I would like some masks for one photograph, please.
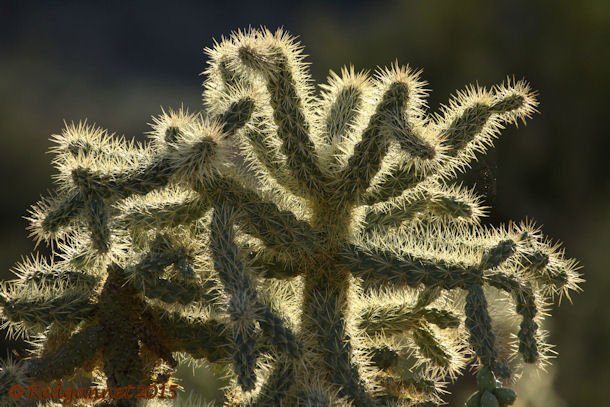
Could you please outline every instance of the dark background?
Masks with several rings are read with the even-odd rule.
[[[337,71],[345,64],[371,69],[395,61],[424,69],[423,78],[431,84],[430,108],[434,112],[454,91],[476,81],[487,86],[503,81],[508,74],[526,78],[540,94],[540,112],[523,127],[506,129],[493,150],[474,167],[468,183],[475,183],[493,207],[489,222],[495,224],[512,219],[535,219],[548,235],[565,243],[568,256],[580,259],[585,277],[584,293],[574,296],[574,304],[563,303],[548,324],[559,355],[549,376],[557,396],[552,405],[595,406],[608,404],[610,376],[610,187],[608,165],[610,150],[610,2],[606,0],[386,1],[229,1],[205,2],[133,1],[129,2],[35,1],[0,1],[0,141],[2,186],[0,204],[0,279],[11,278],[10,268],[33,249],[22,218],[31,205],[52,186],[48,136],[62,130],[63,121],[87,119],[121,135],[141,137],[161,107],[179,107],[182,102],[192,110],[199,109],[204,56],[202,48],[235,29],[263,25],[273,29],[282,26],[300,38],[311,61],[313,77],[321,83],[330,69]],[[0,356],[23,345],[0,341]]]

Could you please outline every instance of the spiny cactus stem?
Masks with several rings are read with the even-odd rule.
[[[67,198],[63,199],[60,205],[53,211],[49,212],[42,222],[42,226],[44,230],[53,233],[58,231],[60,227],[65,225],[78,214],[78,212],[84,208],[85,202],[85,198],[82,192],[77,190],[68,193]]]
[[[138,296],[138,292],[130,285],[125,285],[123,270],[116,265],[111,265],[108,269],[108,276],[100,295],[100,312],[99,319],[109,341],[105,344],[103,356],[104,360],[104,372],[107,378],[107,387],[119,387],[131,385],[149,385],[144,369],[143,362],[140,357],[140,346],[137,335],[133,335],[139,331],[139,320],[144,310],[145,305]],[[131,402],[125,406],[135,406],[137,400],[123,400]]]
[[[246,407],[252,407],[279,406],[286,396],[291,387],[295,384],[294,369],[293,362],[286,357],[279,357],[276,365],[268,380],[263,387],[255,401]]]
[[[35,380],[46,382],[59,379],[73,374],[75,369],[84,365],[90,360],[94,358],[96,354],[101,348],[106,340],[106,335],[101,325],[92,325],[74,334],[64,343],[58,348],[37,358],[32,359],[28,361],[28,375]]]
[[[338,387],[341,396],[349,399],[356,406],[373,406],[374,402],[365,390],[358,371],[352,360],[350,341],[346,328],[347,291],[350,283],[349,273],[336,265],[322,262],[318,269],[307,274],[305,278],[305,296],[303,305],[304,311],[301,323],[303,329],[309,332],[314,332],[316,343],[309,344],[309,351],[318,354],[307,356],[322,360],[327,369],[326,380]]]
[[[234,102],[233,102],[225,112],[217,116],[217,120],[223,123],[223,132],[225,137],[231,137],[236,131],[244,126],[250,118],[254,109],[254,101],[250,98],[243,98]]]
[[[263,240],[267,247],[274,248],[292,257],[310,258],[319,244],[316,240],[317,235],[307,222],[297,219],[292,212],[280,210],[273,202],[261,199],[257,193],[242,186],[236,181],[229,177],[210,177],[206,185],[197,190],[200,194],[214,202],[222,203],[235,212],[236,220],[243,231]]]
[[[493,286],[504,291],[511,293],[515,299],[517,313],[522,316],[522,320],[518,334],[519,342],[519,351],[522,355],[525,363],[534,363],[539,359],[539,354],[536,336],[538,325],[534,319],[538,312],[533,292],[531,287],[500,273],[496,273],[486,276],[486,280]]]
[[[275,180],[279,184],[283,186],[293,193],[298,196],[306,197],[307,195],[293,178],[287,169],[279,148],[270,138],[275,135],[267,130],[263,119],[256,117],[252,121],[248,129],[245,131],[244,136],[249,142],[254,154],[260,163]]]
[[[187,318],[177,313],[172,312],[168,313],[157,307],[151,307],[152,314],[160,316],[158,324],[163,328],[158,334],[160,342],[173,352],[186,352],[195,359],[199,359],[204,358],[211,362],[217,362],[230,358],[231,349],[228,345],[229,341],[228,328],[226,324],[213,319],[205,320]]]
[[[397,164],[395,168],[387,175],[383,177],[381,181],[372,189],[365,192],[361,199],[361,204],[368,205],[372,205],[376,203],[386,201],[392,198],[400,196],[404,191],[414,187],[426,179],[426,175],[422,171],[417,171],[415,167],[411,165],[409,161],[405,161]]]
[[[143,195],[153,190],[164,186],[168,183],[173,170],[170,160],[164,157],[159,157],[149,164],[124,173],[116,174],[98,174],[83,168],[78,168],[72,171],[73,180],[81,189],[85,193],[92,191],[96,191],[105,198],[111,197],[118,198],[125,198],[134,194],[139,195]]]
[[[457,155],[459,151],[465,147],[483,128],[493,113],[490,107],[481,103],[477,103],[472,106],[466,108],[462,115],[454,120],[448,127],[442,131],[442,137],[444,137],[444,143],[447,148],[447,154],[452,156]]]
[[[340,396],[348,398],[356,406],[373,406],[373,400],[366,392],[358,371],[352,360],[352,352],[349,335],[346,331],[346,313],[348,305],[348,292],[351,282],[349,270],[342,266],[336,259],[336,255],[343,243],[342,238],[348,234],[348,212],[347,207],[332,208],[321,203],[315,210],[311,224],[320,233],[323,248],[311,256],[312,261],[305,267],[304,282],[303,316],[301,320],[301,330],[314,333],[315,343],[306,344],[310,353],[307,357],[320,360],[327,367],[326,380],[338,387]]]
[[[325,123],[326,132],[324,133],[325,141],[329,144],[334,143],[340,143],[347,134],[350,126],[354,123],[358,115],[358,110],[362,105],[362,91],[353,85],[348,85],[339,92],[329,110]]]
[[[498,357],[495,345],[495,337],[491,323],[491,318],[489,314],[487,301],[484,293],[482,285],[474,284],[469,288],[467,293],[465,310],[466,316],[465,324],[470,334],[469,338],[470,344],[483,365],[490,367],[499,377],[508,377],[510,373],[507,366],[503,363],[499,363],[497,359]]]
[[[273,117],[278,129],[277,133],[282,142],[282,151],[286,156],[286,162],[287,166],[304,191],[316,197],[322,197],[326,196],[327,175],[321,170],[315,148],[309,134],[309,126],[303,110],[303,103],[297,89],[295,80],[284,55],[278,55],[276,65],[266,73],[267,87],[270,97],[269,102],[273,109]],[[257,55],[247,56],[248,49],[241,48],[240,55],[246,64],[248,59],[256,59],[261,57]]]

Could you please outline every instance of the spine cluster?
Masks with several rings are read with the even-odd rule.
[[[56,191],[32,207],[29,228],[35,240],[49,242],[55,251],[52,260],[33,255],[16,266],[17,279],[4,284],[0,293],[0,313],[12,334],[35,337],[32,356],[0,369],[0,400],[21,405],[6,394],[13,384],[48,383],[79,377],[110,387],[172,383],[172,374],[181,359],[204,361],[226,369],[231,378],[224,400],[226,406],[434,406],[442,403],[445,381],[457,378],[470,363],[478,372],[478,391],[468,400],[468,406],[508,406],[517,396],[501,383],[517,378],[521,364],[546,364],[550,350],[540,325],[553,300],[579,288],[578,265],[529,222],[490,228],[480,223],[486,209],[475,192],[451,181],[490,146],[503,126],[527,119],[536,109],[535,94],[524,81],[509,80],[490,89],[472,85],[459,93],[437,114],[427,114],[425,100],[427,91],[420,73],[397,63],[372,75],[349,68],[330,75],[328,83],[314,90],[300,45],[284,32],[261,29],[237,32],[208,49],[203,113],[170,110],[154,118],[148,143],[129,142],[85,123],[71,124],[55,137]],[[144,401],[124,398],[95,405],[135,406]]]

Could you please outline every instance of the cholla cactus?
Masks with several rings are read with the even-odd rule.
[[[553,298],[579,288],[578,266],[528,222],[492,228],[479,224],[485,210],[475,193],[450,181],[490,146],[502,126],[530,117],[538,103],[526,82],[510,80],[489,90],[475,85],[458,93],[438,115],[425,115],[426,88],[417,71],[395,64],[371,75],[348,68],[332,75],[318,94],[311,86],[300,46],[288,34],[261,29],[235,33],[208,50],[203,112],[169,111],[155,119],[148,144],[130,143],[87,124],[69,125],[55,140],[57,192],[35,206],[30,217],[33,237],[54,243],[55,260],[27,259],[17,267],[19,278],[5,285],[0,297],[5,324],[16,333],[38,334],[36,354],[1,372],[2,396],[12,383],[53,382],[79,373],[109,386],[146,385],[168,381],[179,356],[230,367],[231,385],[225,389],[226,406],[440,405],[445,382],[459,376],[470,361],[478,371],[479,388],[467,405],[483,407],[513,404],[515,393],[501,385],[518,376],[520,362],[544,364],[550,350],[539,325]],[[115,405],[135,405],[137,401],[122,399]]]

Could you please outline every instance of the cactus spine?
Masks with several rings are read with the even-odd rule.
[[[131,143],[86,124],[70,125],[54,139],[57,191],[34,206],[30,216],[32,237],[54,243],[56,259],[48,261],[35,257],[17,266],[18,279],[4,285],[0,298],[5,325],[17,334],[39,334],[38,346],[32,357],[0,372],[2,395],[13,383],[50,383],[81,373],[110,387],[169,382],[179,354],[231,367],[232,383],[225,391],[225,405],[256,406],[326,406],[435,405],[442,402],[443,380],[458,376],[471,360],[479,371],[479,389],[467,405],[510,405],[516,396],[496,380],[514,378],[519,367],[517,352],[525,363],[544,363],[549,349],[539,325],[553,298],[578,289],[578,266],[528,222],[494,228],[480,224],[485,208],[475,193],[450,181],[480,153],[484,153],[504,125],[527,119],[536,109],[535,95],[525,82],[510,80],[490,90],[477,86],[460,91],[438,115],[426,115],[426,90],[418,72],[396,64],[373,75],[347,68],[331,76],[318,94],[312,87],[300,47],[286,32],[262,29],[237,32],[208,50],[203,112],[167,111],[155,119],[148,144]],[[496,322],[514,322],[515,314],[520,318],[513,352],[509,332]],[[136,399],[120,399],[113,405],[137,405]]]

